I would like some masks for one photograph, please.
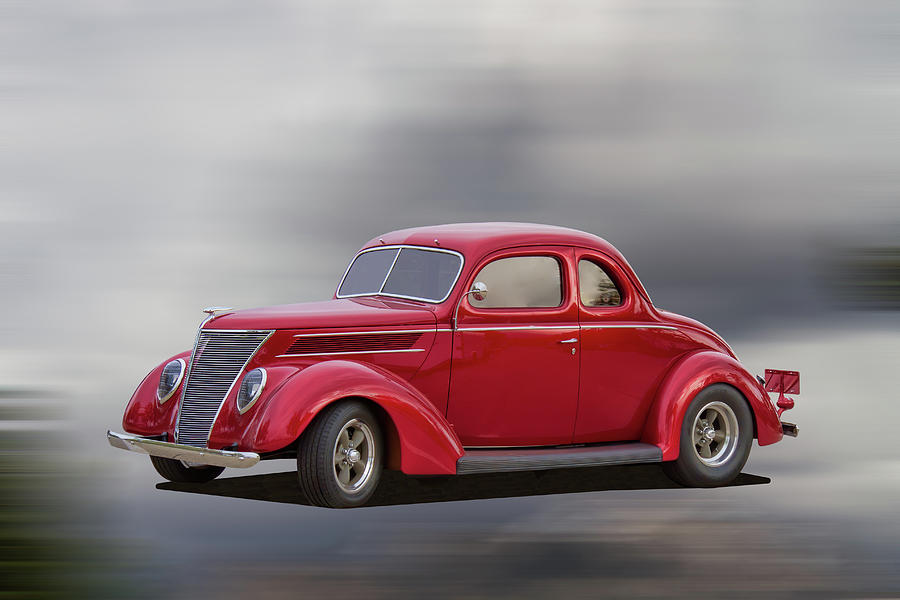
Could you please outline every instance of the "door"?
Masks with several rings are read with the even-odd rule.
[[[573,249],[557,247],[533,247],[497,253],[482,261],[463,289],[471,289],[475,281],[487,286],[487,294],[469,294],[460,301],[454,338],[448,417],[465,447],[533,446],[567,444],[571,442],[577,405],[579,366],[579,343],[578,308],[574,296]]]
[[[690,348],[690,340],[676,328],[659,323],[650,316],[625,273],[616,263],[602,254],[579,249],[576,253],[581,334],[581,364],[578,412],[573,443],[628,441],[640,439],[647,413],[661,379],[677,357]]]

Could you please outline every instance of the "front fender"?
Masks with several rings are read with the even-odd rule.
[[[748,401],[754,417],[758,442],[760,446],[778,442],[783,436],[780,422],[768,396],[755,379],[736,359],[716,351],[701,351],[687,355],[673,366],[661,385],[646,420],[641,441],[659,446],[663,452],[663,461],[677,460],[679,453],[681,426],[687,407],[699,391],[714,383],[725,383],[737,388]]]
[[[321,410],[334,401],[349,397],[363,397],[379,405],[391,419],[399,439],[401,471],[408,474],[456,474],[456,461],[463,453],[462,445],[448,422],[422,394],[408,383],[387,371],[371,365],[347,360],[329,360],[306,367],[290,377],[274,392],[254,418],[254,423],[248,428],[240,445],[261,452],[276,451],[293,443]]]
[[[175,421],[177,417],[177,408],[185,382],[183,378],[179,387],[165,403],[160,405],[157,399],[157,389],[162,370],[169,361],[180,358],[189,363],[191,351],[186,351],[168,358],[158,365],[144,378],[135,391],[127,405],[123,417],[122,426],[126,432],[138,435],[149,436],[154,436],[168,433],[170,437],[174,436]]]

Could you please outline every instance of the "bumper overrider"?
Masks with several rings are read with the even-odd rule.
[[[257,464],[261,460],[258,453],[210,449],[175,443],[123,433],[108,431],[106,435],[111,446],[129,451],[182,461],[189,463],[235,468],[248,468]]]

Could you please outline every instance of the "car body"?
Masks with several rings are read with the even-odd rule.
[[[426,227],[389,232],[366,243],[348,267],[332,300],[245,310],[209,309],[193,347],[163,362],[148,374],[126,406],[122,433],[108,433],[113,446],[150,454],[161,473],[173,480],[206,480],[226,466],[251,466],[263,458],[297,458],[303,490],[325,506],[356,506],[370,497],[382,468],[398,469],[409,475],[452,475],[478,472],[637,462],[665,462],[676,480],[692,485],[722,485],[736,477],[744,463],[752,436],[762,447],[797,433],[795,426],[783,424],[767,393],[787,389],[751,376],[722,337],[698,321],[656,308],[624,255],[596,235],[561,227],[511,223],[477,223]],[[338,481],[339,494],[316,495],[331,475],[355,481],[365,475],[365,484],[355,491]],[[354,449],[354,437],[369,448]]]

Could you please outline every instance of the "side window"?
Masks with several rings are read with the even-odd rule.
[[[589,307],[616,306],[620,305],[622,301],[621,294],[612,279],[604,269],[593,261],[582,259],[578,263],[579,288],[582,305]]]
[[[474,280],[486,284],[488,290],[484,299],[478,300],[469,295],[469,302],[475,308],[527,308],[556,307],[562,305],[563,295],[561,266],[557,259],[547,256],[518,256],[495,260],[483,267]]]

